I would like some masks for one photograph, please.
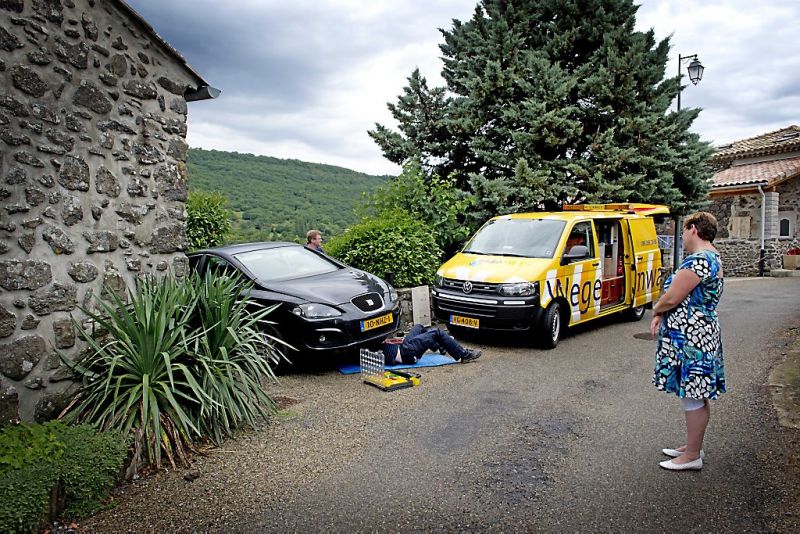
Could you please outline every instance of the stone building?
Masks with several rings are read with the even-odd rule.
[[[800,246],[798,227],[800,220],[800,127],[793,125],[779,130],[718,147],[710,162],[716,168],[710,193],[711,204],[708,209],[718,218],[721,230],[715,243],[722,255],[727,276],[751,276],[759,274],[760,250],[764,249],[764,271],[781,268],[782,256],[788,249]]]
[[[16,419],[44,421],[56,415],[71,380],[56,351],[73,358],[82,348],[70,323],[70,315],[80,318],[79,305],[91,307],[106,287],[122,294],[139,276],[173,270],[180,275],[185,272],[185,201],[187,196],[186,143],[187,101],[206,99],[219,94],[131,8],[122,0],[1,0],[0,5],[0,307],[0,424]]]

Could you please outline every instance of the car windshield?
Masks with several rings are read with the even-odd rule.
[[[479,230],[467,244],[461,252],[478,254],[540,258],[552,258],[565,226],[565,221],[544,219],[502,218],[490,221]]]
[[[255,277],[258,281],[266,282],[307,277],[337,271],[339,267],[318,254],[309,250],[302,246],[283,246],[274,248],[264,249],[241,253],[234,255]]]

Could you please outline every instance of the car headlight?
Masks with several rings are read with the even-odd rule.
[[[437,273],[435,276],[435,287],[443,287],[444,283],[444,277],[441,275]]]
[[[521,283],[504,284],[500,286],[499,293],[504,296],[530,296],[535,295],[538,291],[538,284],[530,282],[519,282]]]
[[[324,304],[316,303],[304,303],[306,304],[301,304],[292,309],[293,314],[309,319],[317,319],[334,317],[342,315],[340,311],[333,307]]]
[[[395,302],[399,299],[398,294],[396,290],[392,285],[387,283],[388,290],[389,296],[391,302]]]

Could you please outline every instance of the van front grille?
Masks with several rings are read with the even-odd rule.
[[[471,285],[471,291],[464,291],[464,286],[467,281],[454,279],[444,278],[442,288],[453,291],[460,291],[469,294],[497,294],[499,284],[483,282],[475,282],[469,281]]]

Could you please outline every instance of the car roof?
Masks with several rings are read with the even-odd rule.
[[[270,241],[272,242],[261,242],[237,244],[220,247],[208,248],[191,252],[186,255],[189,256],[205,253],[212,253],[224,255],[234,255],[239,253],[291,246],[303,246],[292,242]]]

